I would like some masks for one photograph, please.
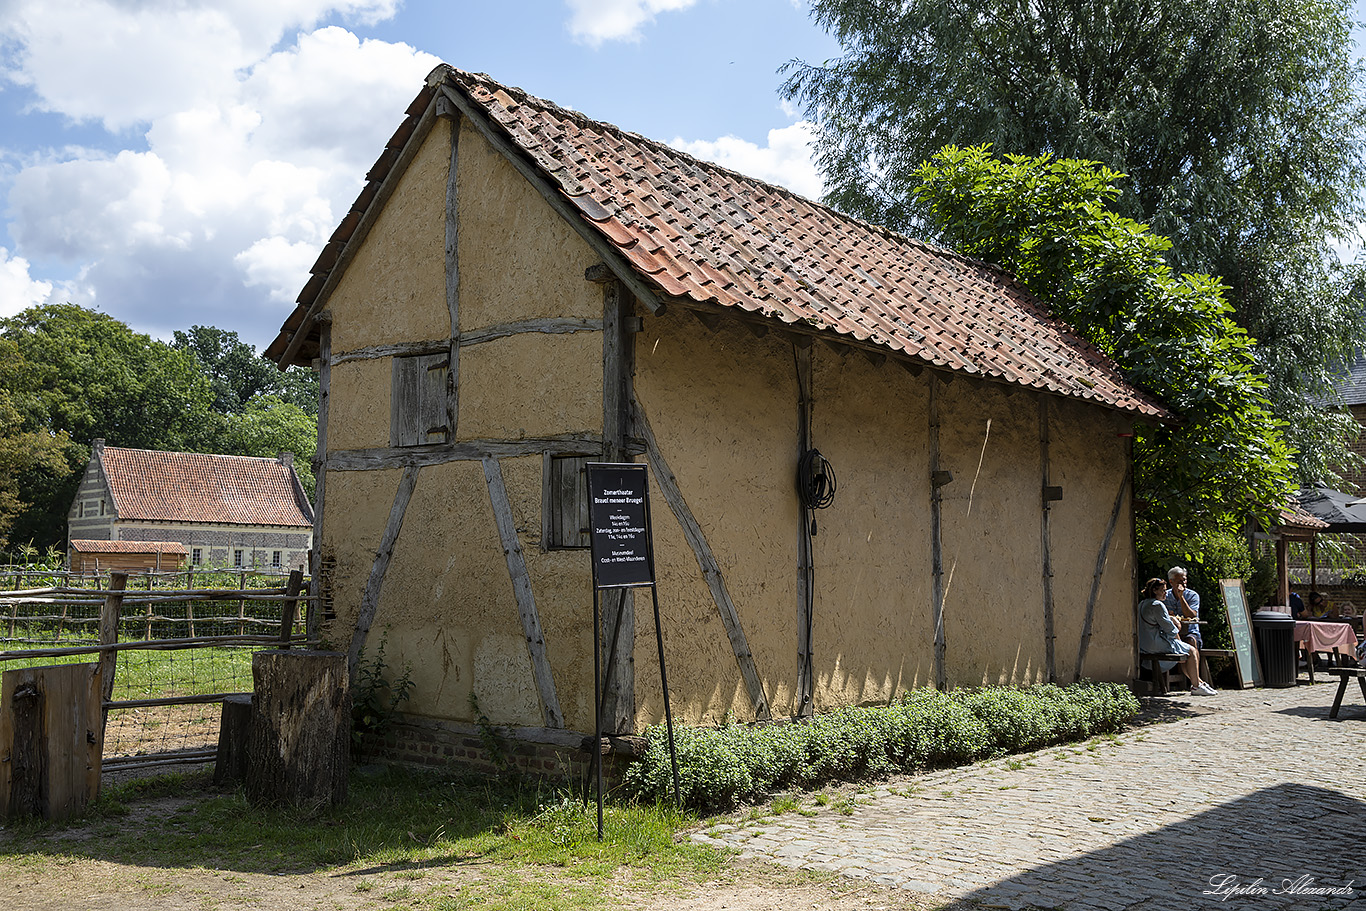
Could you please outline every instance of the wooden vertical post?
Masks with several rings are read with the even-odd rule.
[[[810,717],[814,712],[814,681],[812,643],[814,600],[814,573],[813,544],[809,527],[812,516],[798,497],[798,631],[797,716]],[[811,424],[813,351],[811,345],[793,345],[798,390],[798,435],[797,458],[799,467],[806,453],[812,446]]]
[[[947,687],[946,666],[946,639],[944,621],[944,598],[942,535],[942,487],[946,482],[941,479],[942,472],[939,461],[940,451],[940,426],[938,392],[939,381],[932,372],[928,382],[929,451],[931,494],[932,611],[934,635],[934,666],[935,686],[942,690]]]
[[[283,602],[281,622],[279,633],[279,642],[281,650],[288,650],[298,612],[298,599],[302,586],[302,572],[294,569],[290,574],[286,589],[287,600]]]
[[[121,607],[128,576],[125,572],[111,572],[109,587],[101,612],[99,630],[100,646],[110,646],[117,644]],[[108,712],[107,705],[112,697],[118,653],[116,649],[108,648],[101,651],[98,665],[101,684],[101,715],[100,742],[103,744]]]
[[[31,816],[57,821],[77,814],[98,795],[101,766],[100,709],[100,677],[97,664],[86,663],[24,668],[4,672],[0,682],[0,818]]]
[[[632,367],[634,343],[628,322],[633,316],[633,299],[619,281],[613,278],[603,282],[603,461],[622,463],[630,460],[627,450]],[[634,645],[635,639],[634,599],[631,590],[618,588],[601,591],[603,629],[594,632],[601,638],[606,630],[615,630],[618,647],[609,657],[613,665],[605,671],[609,684],[604,696],[603,713],[606,729],[613,733],[626,733],[633,729],[635,717]]]
[[[1039,394],[1039,417],[1041,484],[1041,535],[1043,606],[1046,680],[1050,683],[1056,682],[1053,575],[1051,560],[1051,539],[1050,520],[1052,496],[1050,489],[1050,438],[1048,396]]]
[[[245,599],[238,601],[238,636],[244,635],[245,629]],[[242,574],[239,590],[245,589],[245,574]]]
[[[326,311],[314,317],[319,329],[319,405],[317,429],[317,442],[314,461],[315,489],[313,509],[314,519],[311,548],[309,553],[310,591],[315,606],[322,606],[321,578],[322,574],[322,539],[327,463],[327,430],[329,409],[331,362],[331,313]],[[308,612],[306,631],[309,639],[314,642],[319,638],[322,610],[316,609]],[[455,429],[452,425],[448,439],[455,439]],[[456,370],[453,362],[450,370]]]

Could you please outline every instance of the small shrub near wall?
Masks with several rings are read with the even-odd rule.
[[[730,725],[715,729],[683,728],[675,730],[683,804],[703,812],[720,811],[782,791],[957,765],[1116,731],[1140,709],[1136,697],[1122,684],[1084,682],[1069,687],[1042,686],[1023,689],[994,687],[971,691],[917,690],[890,707],[840,709],[799,723],[758,726]],[[672,801],[672,777],[666,731],[658,726],[647,731],[648,750],[625,774],[625,791],[640,800]]]

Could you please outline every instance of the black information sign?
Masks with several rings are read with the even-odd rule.
[[[598,589],[652,585],[655,581],[649,515],[647,466],[641,464],[625,463],[591,463],[587,463],[587,483],[590,502],[590,536],[594,584]]]

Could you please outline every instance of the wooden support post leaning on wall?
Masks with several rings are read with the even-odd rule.
[[[410,466],[405,469],[398,487],[361,603],[351,644],[348,654],[347,671],[349,677],[355,678],[360,658],[376,613],[382,586],[397,538],[402,528],[404,515],[416,484],[419,468]]]
[[[1100,547],[1087,604],[1074,676],[1074,682],[1082,679],[1085,660],[1092,632],[1093,619],[1101,582],[1108,558],[1111,543],[1126,492],[1128,492],[1132,479],[1132,463],[1130,459],[1113,505],[1107,528]]]
[[[938,391],[939,382],[936,373],[931,373],[928,381],[929,451],[931,498],[932,615],[934,635],[934,670],[935,686],[942,691],[947,686],[946,669],[946,640],[944,622],[944,601],[945,597],[943,573],[942,528],[942,488],[946,482],[941,479],[941,470],[939,462],[940,442],[939,438],[940,430]]]
[[[617,463],[630,461],[627,449],[634,355],[634,335],[631,324],[634,319],[634,301],[628,290],[614,277],[603,282],[603,461]],[[603,629],[594,633],[605,638],[606,654],[610,654],[612,631],[619,629],[619,640],[612,667],[604,672],[611,684],[604,694],[603,718],[605,730],[610,733],[630,733],[634,726],[636,708],[634,662],[635,621],[633,591],[628,588],[614,588],[601,591]]]
[[[482,460],[492,511],[499,534],[522,624],[532,670],[547,728],[564,728],[563,714],[559,705],[550,665],[523,551],[519,541],[503,476],[497,459],[489,457]]]
[[[670,507],[692,549],[713,598],[726,631],[757,720],[769,720],[771,713],[753,657],[737,612],[726,587],[718,564],[695,517],[683,497],[676,478],[663,456],[648,420],[638,400],[632,400],[632,425],[645,441],[648,461],[662,495]]]
[[[1039,398],[1040,463],[1041,467],[1041,541],[1044,635],[1046,682],[1056,683],[1053,576],[1051,561],[1051,541],[1050,518],[1051,509],[1050,476],[1050,441],[1048,397],[1041,394]]]

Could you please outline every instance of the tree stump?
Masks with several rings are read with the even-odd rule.
[[[102,689],[98,664],[74,664],[7,670],[0,679],[0,819],[36,816],[50,820],[62,820],[78,814],[99,794],[102,752]]]
[[[249,760],[248,745],[251,727],[252,696],[248,694],[226,696],[223,702],[214,778],[215,784],[232,784],[244,782],[248,779]]]
[[[264,650],[253,655],[253,695],[248,745],[246,790],[249,801],[256,805],[289,805],[310,812],[344,803],[347,797],[351,716],[351,700],[345,653],[307,650]]]

